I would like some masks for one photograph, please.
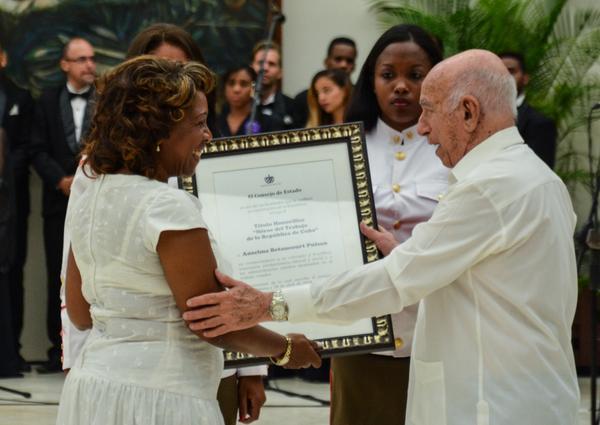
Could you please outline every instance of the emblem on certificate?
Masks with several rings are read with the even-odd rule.
[[[194,177],[179,179],[180,187],[199,197],[203,206],[203,216],[218,245],[220,253],[228,261],[230,275],[264,291],[269,291],[311,283],[378,259],[379,254],[375,245],[361,235],[358,224],[362,221],[372,226],[376,224],[364,135],[361,122],[338,125],[218,139],[206,146]],[[393,349],[394,339],[389,316],[365,319],[342,325],[309,323],[267,322],[264,326],[280,333],[303,333],[322,344],[324,357],[345,354]],[[226,368],[269,362],[243,353],[225,352]]]

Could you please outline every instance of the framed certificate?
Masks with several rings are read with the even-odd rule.
[[[203,206],[203,216],[218,245],[219,268],[227,273],[264,291],[311,283],[378,259],[377,246],[360,234],[359,221],[375,226],[376,221],[371,189],[367,156],[362,126],[359,122],[340,125],[228,138],[216,139],[206,147],[194,177],[180,179],[180,186],[199,197]],[[395,346],[389,316],[360,320],[348,325],[306,323],[268,322],[264,326],[280,333],[302,333],[322,343],[324,356],[383,350]],[[242,353],[225,352],[227,367],[261,363],[267,361]]]

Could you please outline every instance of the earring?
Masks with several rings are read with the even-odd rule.
[[[157,144],[156,148],[156,152],[160,152],[161,151],[160,146],[160,144]]]

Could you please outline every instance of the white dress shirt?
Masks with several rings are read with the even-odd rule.
[[[573,425],[577,423],[579,392],[571,343],[571,327],[577,300],[577,282],[573,238],[576,219],[567,190],[561,180],[524,144],[516,126],[496,133],[467,153],[451,172],[449,189],[429,221],[415,227],[412,237],[383,259],[321,282],[284,290],[291,321],[347,321],[397,311],[422,299],[413,344],[406,425]]]
[[[395,130],[379,119],[376,125],[366,136],[371,181],[378,224],[394,234],[395,239],[399,242],[403,242],[410,236],[415,225],[429,219],[439,200],[447,190],[448,180],[448,170],[441,162],[435,153],[436,147],[429,144],[427,138],[419,135],[416,130],[416,125],[399,132]],[[415,323],[418,309],[418,304],[406,307],[402,312],[392,315],[392,324],[397,347],[395,351],[380,352],[375,354],[391,355],[398,357],[410,357]]]
[[[75,134],[77,142],[79,143],[81,138],[82,129],[85,112],[88,101],[81,97],[73,97],[70,101],[72,109],[73,114],[73,118],[75,129]],[[67,89],[70,93],[77,94],[82,94],[87,92],[90,90],[90,86],[84,88],[80,90],[75,90],[70,83],[66,82]]]

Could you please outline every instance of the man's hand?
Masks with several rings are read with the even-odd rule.
[[[394,237],[392,233],[383,228],[384,227],[378,226],[379,230],[372,228],[361,222],[360,225],[360,230],[363,235],[374,242],[378,249],[386,256],[399,244]]]
[[[220,283],[230,290],[216,293],[210,293],[188,299],[187,306],[193,308],[183,314],[183,318],[188,322],[191,330],[196,331],[203,331],[204,337],[213,338],[234,331],[250,328],[261,322],[271,320],[269,309],[273,293],[264,293],[240,281],[235,280],[228,276],[216,270],[215,274]]]
[[[321,366],[321,358],[318,352],[321,348],[317,342],[310,340],[301,334],[296,334],[292,333],[287,335],[292,341],[292,347],[291,356],[289,361],[286,365],[282,366],[287,369],[295,369],[313,367],[317,368]]]
[[[73,180],[73,176],[64,176],[59,182],[57,186],[57,187],[65,196],[69,196],[71,191],[71,187]]]
[[[259,419],[260,411],[266,400],[266,398],[262,376],[242,376],[238,378],[239,422],[247,424]]]

